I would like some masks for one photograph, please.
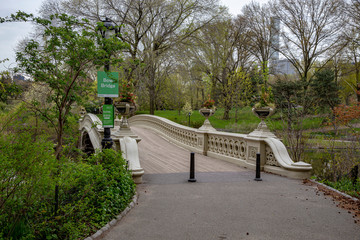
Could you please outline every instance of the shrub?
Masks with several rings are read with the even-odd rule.
[[[119,153],[111,149],[108,149],[91,156],[83,162],[76,163],[69,161],[64,163],[61,169],[61,176],[59,180],[60,194],[59,198],[60,202],[59,212],[55,215],[51,214],[48,209],[42,208],[43,215],[39,216],[38,221],[37,235],[36,239],[75,239],[84,238],[97,230],[111,220],[123,210],[127,207],[133,196],[135,191],[135,185],[132,179],[131,173],[126,169],[126,163]]]
[[[0,117],[0,239],[79,239],[84,238],[94,232],[121,212],[130,202],[135,191],[135,186],[130,173],[126,167],[126,163],[121,154],[112,150],[106,150],[95,154],[86,159],[82,159],[80,155],[76,155],[77,162],[73,160],[74,154],[71,146],[76,139],[69,139],[68,144],[69,151],[64,151],[64,155],[60,162],[55,159],[53,142],[46,136],[40,132],[34,135],[34,129],[28,125],[27,120],[31,120],[19,109]],[[54,213],[54,191],[56,183],[59,187],[59,211]]]
[[[30,223],[37,211],[37,207],[53,198],[49,194],[54,188],[54,181],[51,176],[54,171],[55,163],[55,159],[53,153],[53,144],[42,138],[35,142],[33,142],[31,135],[26,132],[15,134],[9,134],[0,136],[0,232],[0,238],[13,239],[29,238],[33,237],[32,227]]]

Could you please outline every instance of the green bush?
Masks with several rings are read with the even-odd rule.
[[[82,161],[74,162],[67,158],[63,158],[60,165],[54,158],[53,143],[42,137],[34,141],[30,133],[25,131],[14,134],[9,133],[1,135],[0,142],[0,239],[81,239],[93,233],[121,212],[130,203],[135,191],[135,186],[130,173],[126,168],[126,163],[119,153],[113,150],[107,150],[97,153]],[[54,190],[57,183],[60,190],[58,213],[54,213]]]
[[[76,163],[69,161],[64,163],[61,169],[61,176],[59,180],[60,194],[60,207],[59,212],[55,215],[51,214],[48,208],[42,209],[43,215],[38,218],[37,239],[78,239],[83,238],[93,233],[104,225],[125,209],[130,202],[135,192],[135,185],[132,179],[131,173],[126,169],[126,163],[119,153],[111,149],[94,154],[85,161]]]
[[[35,143],[29,133],[24,132],[15,135],[11,134],[1,135],[0,140],[0,234],[0,238],[13,239],[31,239],[34,237],[31,222],[37,211],[37,207],[44,202],[48,202],[53,197],[48,194],[54,189],[55,182],[52,176],[55,169],[55,159],[53,153],[53,145],[44,138],[38,139]]]

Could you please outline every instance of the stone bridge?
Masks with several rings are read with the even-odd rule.
[[[130,125],[139,128],[144,128],[149,129],[172,143],[188,150],[194,152],[217,159],[226,161],[251,169],[255,169],[256,165],[256,153],[260,153],[260,158],[261,170],[272,173],[297,179],[301,179],[308,178],[312,169],[311,165],[303,162],[293,162],[288,153],[284,144],[272,134],[264,134],[257,130],[249,134],[241,134],[221,132],[207,128],[196,129],[180,125],[164,118],[151,115],[137,115],[132,117],[128,120],[129,124],[121,124],[120,120],[115,120],[115,127],[112,131],[112,138],[115,143],[113,147],[115,150],[122,151],[124,158],[129,162],[129,167],[132,171],[135,182],[140,183],[144,171],[141,167],[138,150],[138,143],[141,139],[131,131]],[[92,153],[97,149],[101,149],[101,140],[103,137],[103,130],[100,119],[95,115],[91,114],[87,114],[80,119],[80,126],[79,130],[81,135],[80,148],[87,153]],[[162,149],[165,153],[168,149]]]

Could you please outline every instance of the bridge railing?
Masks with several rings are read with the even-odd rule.
[[[205,131],[180,125],[169,120],[161,117],[150,115],[136,115],[129,119],[130,126],[139,126],[151,129],[159,134],[171,142],[189,150],[195,152],[215,158],[231,162],[247,168],[255,169],[256,153],[261,153],[261,169],[265,171],[275,173],[281,175],[300,179],[309,177],[312,169],[311,165],[303,162],[293,162],[288,153],[286,148],[282,142],[278,139],[269,137],[265,138],[252,136],[244,134],[229,133],[216,131]]]

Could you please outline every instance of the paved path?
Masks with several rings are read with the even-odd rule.
[[[133,131],[140,136],[142,140],[139,143],[139,152],[141,165],[144,169],[146,174],[189,172],[190,152],[175,145],[171,144],[161,137],[151,132],[150,130],[133,127]],[[197,172],[241,172],[246,171],[245,169],[233,164],[204,156],[200,154],[196,154],[195,160],[196,164],[195,166]]]
[[[303,185],[301,181],[262,173],[262,182],[253,181],[254,172],[239,167],[228,163],[201,156],[196,154],[197,167],[196,183],[188,183],[189,155],[188,151],[178,148],[148,131],[138,128],[133,128],[143,140],[139,143],[141,163],[145,170],[144,183],[138,186],[139,200],[137,206],[129,212],[127,216],[104,235],[102,239],[113,240],[117,239],[136,240],[178,240],[257,239],[294,239],[337,240],[360,239],[360,225],[355,224],[351,214],[344,210],[336,207],[336,203],[330,199],[317,192],[316,188]]]

